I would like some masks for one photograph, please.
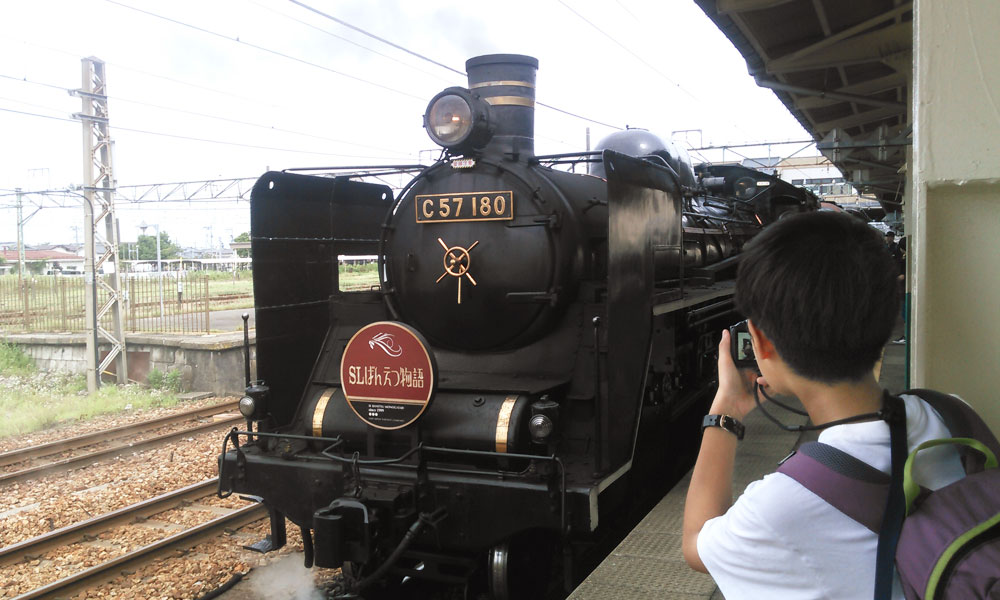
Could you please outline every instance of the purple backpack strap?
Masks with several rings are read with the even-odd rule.
[[[968,405],[957,397],[932,390],[922,389],[913,389],[902,393],[917,396],[933,407],[941,416],[952,437],[968,437],[978,440],[988,447],[996,456],[1000,457],[1000,443],[979,415]],[[963,458],[963,465],[969,474],[980,472],[984,469],[984,457],[980,452],[970,451],[966,446],[961,446],[960,451]]]
[[[790,477],[845,514],[877,534],[880,530],[887,501],[891,479],[889,475],[834,447],[818,442],[810,442],[804,444],[780,464],[776,471]]]

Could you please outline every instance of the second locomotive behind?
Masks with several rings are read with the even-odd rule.
[[[780,180],[742,167],[699,166],[646,132],[631,130],[610,137],[599,152],[538,158],[533,151],[535,59],[517,55],[489,55],[468,60],[468,88],[448,88],[433,98],[425,114],[425,129],[445,149],[437,163],[419,170],[397,198],[389,187],[351,178],[268,172],[255,184],[251,204],[258,380],[240,405],[252,426],[226,436],[231,448],[220,457],[220,492],[252,495],[269,507],[273,531],[260,550],[282,545],[286,517],[301,528],[308,563],[346,569],[356,590],[390,591],[413,580],[435,580],[503,600],[542,594],[554,578],[570,586],[586,573],[587,551],[687,468],[714,372],[713,351],[721,329],[738,319],[732,303],[732,280],[741,247],[764,226],[787,212],[816,209],[815,197]],[[362,292],[340,291],[337,256],[374,255],[378,257],[379,286]],[[576,174],[553,167],[568,161],[591,165],[591,174]]]

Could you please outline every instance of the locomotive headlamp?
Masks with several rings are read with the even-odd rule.
[[[238,406],[241,414],[249,420],[262,420],[265,416],[267,409],[267,399],[269,395],[269,387],[258,382],[246,387],[245,394],[239,401]]]
[[[449,145],[463,140],[472,129],[472,115],[470,106],[464,99],[457,95],[449,94],[440,98],[430,106],[428,117],[428,125],[433,138],[443,145]]]
[[[492,137],[494,130],[492,123],[490,106],[479,96],[464,88],[453,87],[440,92],[431,101],[424,116],[424,127],[433,141],[456,154],[463,154],[486,145]]]
[[[243,396],[239,402],[239,410],[242,415],[247,418],[252,418],[256,409],[256,402],[251,396]]]
[[[554,430],[555,425],[551,418],[544,414],[536,414],[530,419],[528,428],[532,439],[536,441],[542,441],[549,437]]]
[[[559,414],[559,407],[558,403],[551,401],[546,394],[539,401],[535,402],[531,405],[531,416],[528,423],[528,429],[533,442],[538,443],[545,443],[555,433]]]

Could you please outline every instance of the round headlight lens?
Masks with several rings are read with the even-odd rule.
[[[554,423],[546,414],[536,414],[530,418],[528,427],[532,438],[537,441],[545,440],[554,431]]]
[[[249,418],[253,416],[256,406],[255,400],[249,396],[243,396],[239,402],[239,410],[244,417]]]
[[[473,120],[471,107],[465,99],[455,94],[448,94],[442,96],[435,101],[428,112],[428,130],[439,144],[448,146],[461,141],[469,135],[473,125]]]

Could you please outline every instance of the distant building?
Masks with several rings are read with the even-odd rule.
[[[808,189],[818,195],[821,200],[834,202],[847,208],[876,209],[881,210],[881,205],[873,198],[866,198],[859,195],[850,183],[846,181],[836,166],[823,156],[809,156],[805,157],[794,157],[783,159],[776,165],[777,175],[782,179],[794,185]]]
[[[30,246],[31,250],[50,251],[54,251],[77,255],[78,256],[84,256],[83,244],[76,244],[70,243],[68,244],[43,244]]]
[[[180,253],[180,258],[185,259],[230,258],[236,253],[230,248],[226,248],[222,247],[202,249],[202,248],[187,247],[182,249]]]
[[[763,157],[761,158],[746,158],[739,163],[741,166],[757,170],[766,174],[780,177],[777,172],[777,168],[782,159],[779,157]]]
[[[61,273],[65,274],[78,273],[84,273],[84,258],[75,254],[57,250],[44,250],[29,248],[24,251],[25,263],[43,263],[42,274],[54,274]],[[0,252],[10,270],[20,261],[16,247],[12,249],[3,248]]]

